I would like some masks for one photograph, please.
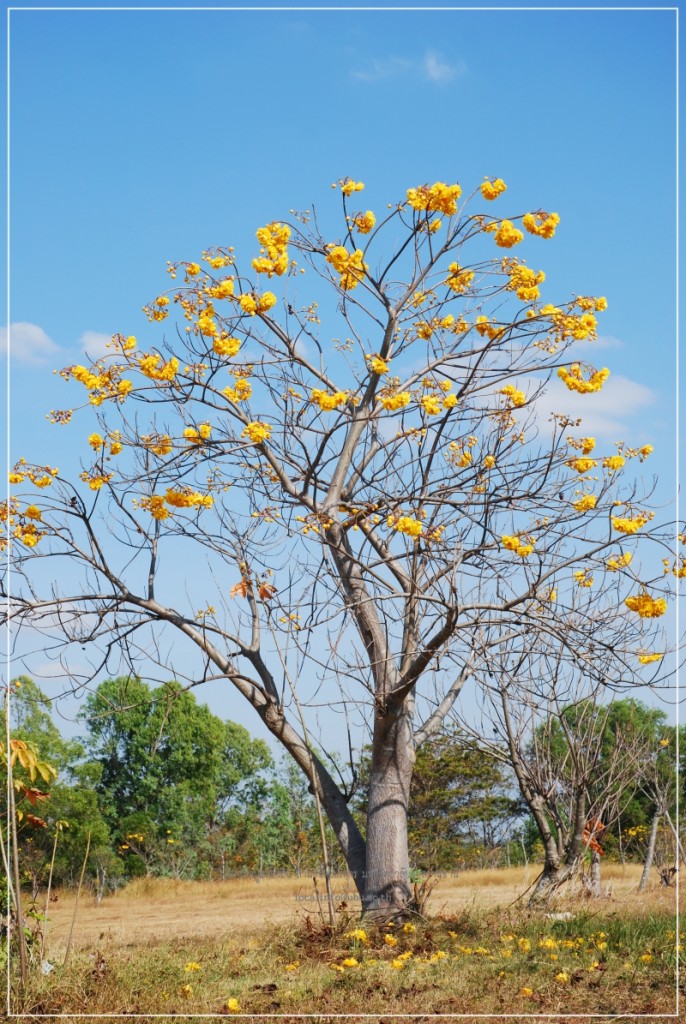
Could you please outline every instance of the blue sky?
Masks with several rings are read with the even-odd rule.
[[[346,174],[366,182],[365,203],[373,209],[403,197],[407,187],[434,180],[458,181],[469,191],[486,176],[502,176],[508,184],[508,208],[520,212],[539,207],[559,212],[562,221],[554,242],[545,245],[539,260],[556,292],[607,295],[598,365],[609,365],[614,375],[585,419],[585,427],[604,439],[656,446],[650,468],[660,475],[660,496],[669,502],[675,490],[675,16],[674,10],[326,11],[32,10],[13,10],[10,17],[11,214],[11,455],[53,462],[75,459],[84,424],[58,431],[43,419],[50,408],[68,405],[64,386],[51,372],[94,351],[115,331],[159,340],[140,309],[166,285],[165,260],[197,258],[205,247],[230,244],[252,255],[256,227],[296,209],[333,203],[330,183]]]

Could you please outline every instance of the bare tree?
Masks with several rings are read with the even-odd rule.
[[[609,374],[567,355],[576,342],[593,339],[605,299],[580,295],[555,305],[539,301],[544,276],[509,253],[529,234],[535,247],[554,235],[559,217],[542,211],[502,219],[489,212],[506,187],[500,179],[485,183],[464,201],[459,186],[442,183],[412,189],[380,218],[350,208],[363,185],[346,178],[340,184],[344,218],[326,229],[310,211],[259,229],[260,250],[246,271],[228,247],[206,251],[200,260],[169,265],[173,286],[145,307],[152,324],[179,310],[178,322],[157,350],[116,334],[110,355],[88,366],[67,366],[61,376],[88,395],[87,410],[100,416],[78,481],[53,466],[18,460],[10,479],[18,489],[7,510],[16,547],[9,608],[18,652],[35,648],[61,660],[76,688],[107,674],[150,673],[153,664],[194,686],[211,679],[225,680],[248,703],[305,774],[331,823],[368,913],[400,912],[410,901],[406,808],[416,747],[437,731],[481,658],[531,621],[562,648],[590,661],[593,576],[610,580],[611,616],[636,623],[635,634],[655,658],[656,621],[666,608],[667,583],[629,560],[646,539],[666,544],[649,507],[651,488],[632,470],[650,454],[650,445],[601,450],[561,411],[547,423],[535,406],[555,370],[570,390],[593,398]],[[338,717],[352,753],[346,778],[311,749],[323,711]],[[348,809],[356,778],[355,736],[372,742],[365,836]],[[615,647],[615,674],[631,679],[637,670],[635,647]],[[60,430],[72,419],[72,409],[54,409],[51,418]],[[196,669],[181,672],[193,649]],[[261,276],[280,294],[258,288]],[[500,631],[483,641],[493,622]]]
[[[612,677],[612,653],[601,649],[602,625],[596,621],[593,676],[563,649],[547,649],[540,637],[526,636],[519,643],[513,642],[493,660],[483,689],[485,718],[493,724],[499,743],[487,743],[494,755],[511,764],[523,799],[536,825],[544,853],[544,866],[529,900],[549,899],[563,884],[580,876],[590,895],[601,896],[600,877],[603,835],[616,823],[642,782],[644,766],[656,742],[654,715],[630,698],[601,703]],[[581,871],[586,854],[590,857],[590,875]]]

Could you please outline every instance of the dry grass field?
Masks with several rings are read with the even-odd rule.
[[[263,878],[244,877],[220,882],[189,882],[170,879],[139,879],[97,905],[89,894],[81,897],[73,943],[74,947],[88,948],[103,942],[117,947],[144,942],[167,941],[172,936],[185,940],[196,937],[219,938],[228,934],[248,937],[265,926],[302,922],[308,915],[317,919],[320,915],[312,878]],[[474,911],[513,904],[528,888],[537,876],[538,868],[532,865],[527,868],[469,871],[439,877],[428,907],[431,914],[457,914],[468,908]],[[653,884],[647,897],[637,900],[636,891],[641,870],[639,865],[603,865],[603,888],[610,891],[613,908],[636,912],[659,909],[669,911],[674,901],[673,891]],[[58,958],[66,943],[73,915],[74,891],[59,893],[57,901],[51,904],[48,928],[48,950]],[[343,875],[333,879],[333,890],[339,906],[343,897],[354,893],[352,882]],[[349,913],[356,912],[355,898],[347,900]],[[555,906],[567,907],[571,899],[565,896]],[[324,896],[324,880],[318,878],[319,895]]]
[[[610,1014],[675,1014],[675,889],[660,888],[655,881],[641,897],[635,893],[640,871],[636,866],[603,865],[605,898],[591,901],[572,891],[550,908],[529,911],[521,897],[535,878],[536,868],[467,872],[439,878],[424,919],[375,926],[359,925],[356,903],[348,898],[334,930],[324,925],[310,878],[234,879],[219,884],[139,879],[98,905],[89,893],[81,894],[70,960],[64,967],[64,954],[74,906],[74,894],[61,891],[50,909],[46,957],[54,967],[47,976],[33,970],[27,992],[16,988],[12,1010],[36,1019],[46,1014],[123,1014],[134,1020],[149,1014],[171,1014],[185,1020],[197,1015],[274,1016],[286,1021],[307,1013],[322,1022],[338,1015],[376,1014],[387,1024],[403,1015],[498,1015],[502,1021],[536,1013],[556,1016]],[[339,906],[351,888],[345,876],[333,880]]]

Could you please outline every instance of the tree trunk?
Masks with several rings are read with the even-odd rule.
[[[647,884],[654,857],[658,828],[661,815],[657,810],[653,816],[646,855],[644,863],[642,875],[638,887],[639,892],[644,890]]]
[[[591,853],[590,890],[590,895],[597,898],[602,895],[601,878],[601,865],[600,854],[594,850]]]
[[[407,818],[410,784],[415,757],[410,717],[404,702],[398,705],[389,700],[386,711],[376,710],[368,799],[366,849],[366,873],[362,904],[364,916],[384,917],[407,909],[412,894],[409,873]]]
[[[543,869],[530,897],[528,902],[529,906],[548,901],[569,876],[569,872],[566,865],[562,864],[556,859],[546,857]]]

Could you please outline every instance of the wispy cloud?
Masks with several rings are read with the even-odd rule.
[[[7,327],[0,328],[0,352],[5,353],[9,350],[10,358],[24,364],[39,365],[46,364],[61,351],[59,347],[39,325],[26,322],[16,322]]]
[[[373,58],[363,65],[352,69],[350,75],[354,80],[367,83],[375,83],[406,76],[410,76],[438,84],[445,84],[455,78],[467,74],[467,64],[461,60],[451,64],[440,51],[428,50],[423,56],[411,58],[393,55],[380,58]]]
[[[107,348],[108,344],[112,341],[112,336],[90,330],[86,330],[81,336],[79,340],[80,351],[94,361],[109,353],[111,350]]]
[[[541,428],[553,413],[561,413],[572,418],[581,418],[584,433],[608,440],[637,440],[637,415],[657,402],[657,394],[644,385],[625,377],[612,375],[605,384],[600,392],[584,395],[570,392],[560,380],[553,378],[545,391],[535,403],[535,416]]]

